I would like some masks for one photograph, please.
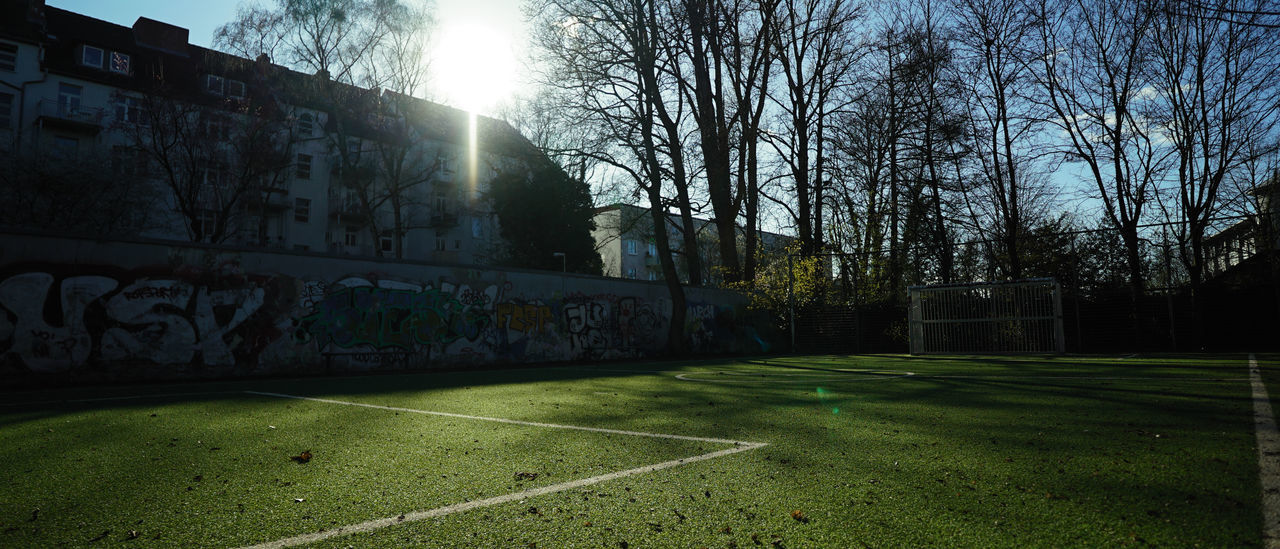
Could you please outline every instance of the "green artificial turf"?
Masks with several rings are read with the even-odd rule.
[[[1255,546],[1261,544],[1259,487],[1246,356],[1138,357],[776,357],[734,360],[607,364],[495,371],[64,390],[6,395],[0,410],[0,546],[241,546],[385,518],[728,449],[730,444],[548,428],[246,394],[246,390],[302,395],[374,405],[546,423],[768,443],[764,447],[567,490],[320,541],[317,547],[599,547],[1204,546]],[[198,395],[69,402],[75,400],[194,392]],[[1274,382],[1275,357],[1262,356],[1264,378]],[[306,464],[289,459],[305,449],[313,454]]]

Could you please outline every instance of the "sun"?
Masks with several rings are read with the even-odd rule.
[[[439,29],[432,53],[431,68],[433,86],[446,104],[474,112],[487,112],[513,96],[516,90],[518,65],[512,43],[506,34],[487,24],[476,21],[463,21],[445,24]]]

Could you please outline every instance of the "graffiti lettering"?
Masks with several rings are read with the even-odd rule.
[[[378,349],[391,347],[411,350],[415,344],[433,345],[447,344],[462,338],[475,341],[488,323],[489,317],[482,311],[467,307],[447,293],[437,290],[428,290],[420,292],[364,287],[343,289],[329,295],[316,307],[314,312],[300,320],[300,328],[308,336],[318,341],[322,346],[330,344],[345,348],[366,344]]]
[[[505,329],[526,334],[541,333],[546,329],[552,318],[552,313],[550,307],[543,305],[528,304],[524,305],[512,303],[502,303],[497,306],[497,328]]]
[[[201,374],[197,364],[212,368],[208,373],[308,371],[335,364],[367,369],[420,367],[430,363],[479,364],[498,360],[516,362],[642,356],[658,352],[668,338],[671,301],[610,293],[611,284],[589,285],[606,291],[522,294],[510,280],[476,281],[489,272],[459,282],[432,277],[431,282],[392,279],[384,273],[342,276],[324,280],[304,280],[282,275],[246,274],[225,261],[173,266],[169,271],[149,266],[145,272],[120,278],[84,274],[84,266],[68,266],[64,275],[20,271],[0,277],[0,360],[39,373],[63,373],[92,364],[93,371],[126,377],[161,377],[171,364],[176,375]],[[733,347],[735,334],[746,334],[730,310],[715,301],[690,303],[683,332],[693,348],[710,352]]]
[[[114,289],[117,284],[114,280],[96,276],[79,276],[63,280],[60,288],[62,327],[55,327],[45,323],[43,309],[54,279],[47,273],[28,273],[14,276],[0,283],[0,304],[16,315],[10,351],[16,353],[31,370],[39,372],[63,372],[88,359],[92,349],[92,339],[84,324],[84,313],[89,303]],[[57,346],[48,343],[54,339],[58,340]]]

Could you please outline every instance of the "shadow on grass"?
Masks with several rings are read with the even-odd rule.
[[[1069,364],[1096,375],[1099,369],[1126,371],[1136,365],[1122,359],[947,357],[855,357],[848,366],[911,370],[909,364],[953,365],[962,373],[996,365],[1034,368],[1026,377],[906,377],[843,382],[823,380],[808,384],[718,384],[676,380],[670,372],[750,366],[840,374],[840,368],[793,357],[657,362],[327,378],[279,379],[68,390],[17,395],[27,402],[0,408],[0,426],[9,429],[62,415],[75,415],[88,425],[84,412],[145,414],[126,425],[104,414],[101,429],[81,429],[84,435],[55,449],[79,457],[116,439],[154,437],[144,410],[163,404],[207,406],[210,413],[235,408],[249,390],[373,402],[416,399],[406,406],[553,423],[768,442],[771,446],[689,472],[671,470],[677,493],[713,483],[707,493],[738,489],[747,501],[768,502],[785,492],[789,500],[813,501],[817,512],[840,517],[855,500],[864,519],[907,531],[923,528],[936,542],[947,539],[941,516],[979,516],[985,521],[1021,522],[1022,539],[1036,540],[1063,522],[1131,534],[1158,544],[1250,545],[1260,541],[1254,527],[1237,517],[1257,515],[1250,404],[1244,359],[1169,357],[1135,366],[1155,373],[1198,372],[1221,374],[1225,365],[1236,370],[1241,382],[1198,383],[1193,380],[1067,380],[1051,378]],[[295,429],[328,433],[340,417],[345,431],[374,436],[396,428],[398,420],[387,410],[349,415],[317,404],[313,417],[299,418]],[[142,461],[115,464],[126,478],[151,478],[162,464]],[[1106,545],[1126,540],[1093,532],[1079,532],[1081,545]],[[562,431],[530,429],[525,438],[553,443]],[[732,481],[698,478],[717,469],[730,469]],[[93,483],[73,489],[75,498],[93,500]],[[668,500],[683,494],[654,495],[667,507],[686,504]],[[619,521],[644,521],[644,513],[616,516]],[[830,546],[831,540],[816,535],[807,545]],[[165,482],[181,484],[183,476],[167,473]],[[84,401],[151,394],[149,398]],[[885,497],[902,502],[890,512]]]

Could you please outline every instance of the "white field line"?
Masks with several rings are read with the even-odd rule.
[[[610,429],[526,421],[386,406],[267,392],[244,391],[249,394],[304,400],[393,411],[539,427],[713,443],[734,444],[731,448],[587,478],[421,511],[416,511],[393,517],[378,519],[325,531],[310,533],[246,547],[241,549],[275,549],[310,543],[334,537],[371,531],[403,523],[412,522],[554,493],[626,477],[645,474],[692,463],[756,449],[767,445],[767,443],[739,441],[725,439]]]
[[[241,549],[274,549],[310,543],[333,537],[371,531],[399,524],[448,515],[454,513],[550,494],[630,476],[640,475],[699,461],[706,460],[755,449],[767,445],[763,443],[747,443],[732,448],[660,463],[518,492],[422,511],[417,511],[394,517],[382,518],[331,530],[301,535],[243,548]]]
[[[285,394],[251,391],[245,391],[245,393],[266,396],[304,400],[393,411],[431,415],[464,419],[487,421],[510,424],[548,428],[575,430],[624,435],[726,444],[762,446],[766,444],[715,438],[623,430],[536,422],[442,412],[379,405]]]
[[[1262,536],[1265,548],[1280,548],[1280,430],[1278,430],[1266,387],[1262,380],[1259,367],[1255,355],[1251,353],[1249,357],[1249,365],[1259,461],[1259,476],[1261,487],[1261,501],[1263,525]]]
[[[855,383],[901,379],[908,378],[924,380],[929,379],[983,380],[1000,381],[1006,380],[1105,381],[1158,381],[1181,382],[1225,382],[1238,383],[1240,378],[1207,378],[1188,376],[1168,377],[1102,376],[1068,375],[1064,376],[1023,375],[1011,375],[993,374],[989,375],[927,374],[905,371],[850,372],[866,374],[862,376],[835,375],[831,374],[779,373],[737,372],[723,371],[700,371],[673,375],[676,380],[694,382],[731,384],[796,384],[833,381]],[[709,379],[698,376],[720,375],[729,376],[721,379]],[[747,379],[753,377],[764,377],[768,379]]]

